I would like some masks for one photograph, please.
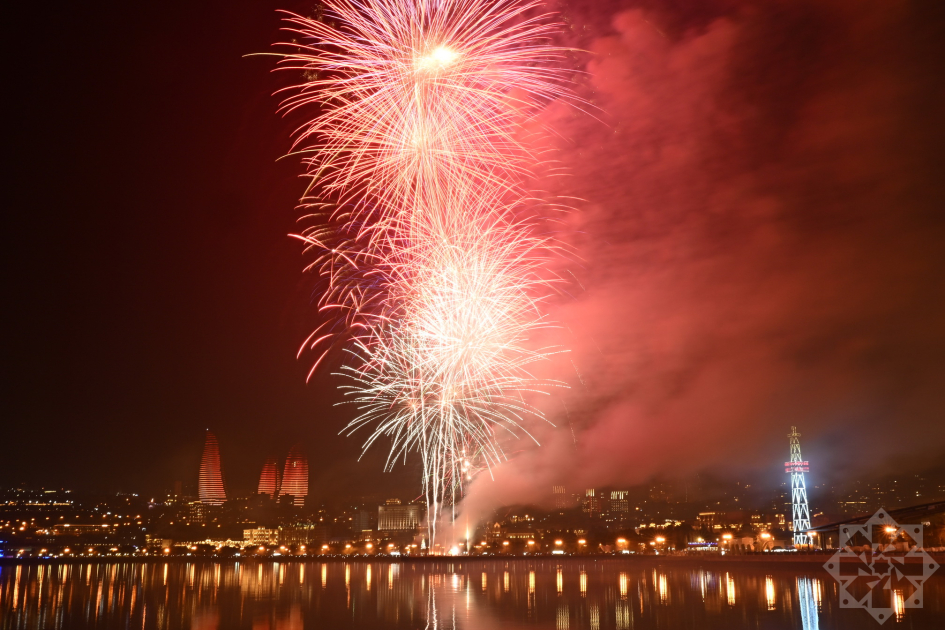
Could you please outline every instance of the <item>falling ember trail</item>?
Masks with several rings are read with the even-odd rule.
[[[327,318],[304,343],[299,353],[314,352],[313,372],[334,348],[344,352],[342,389],[357,413],[344,432],[369,429],[364,449],[382,438],[391,444],[387,468],[417,452],[422,462],[431,551],[441,511],[459,501],[470,478],[505,460],[504,440],[531,436],[528,425],[545,417],[530,400],[563,384],[534,377],[532,366],[560,349],[534,347],[534,332],[551,326],[541,311],[559,279],[548,272],[559,248],[549,236],[528,183],[537,165],[522,126],[552,100],[568,96],[560,61],[564,52],[549,42],[558,29],[536,0],[325,0],[323,20],[285,14],[293,44],[281,44],[279,68],[300,71],[306,80],[283,90],[283,112],[306,111],[314,115],[297,130],[293,150],[301,155],[311,183],[301,205],[307,227],[299,235],[313,261],[308,268],[324,280],[318,308]]]

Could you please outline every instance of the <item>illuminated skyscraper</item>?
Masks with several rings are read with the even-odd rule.
[[[299,445],[294,445],[289,452],[285,464],[279,496],[289,495],[293,497],[293,504],[297,506],[303,506],[308,493],[309,474],[307,458],[302,452]]]
[[[202,456],[199,474],[199,485],[198,492],[200,502],[209,505],[222,505],[226,500],[226,496],[218,442],[216,436],[208,430],[206,434],[205,444]]]
[[[257,492],[260,494],[266,494],[275,499],[279,493],[281,483],[277,460],[270,456],[266,460],[261,473]]]
[[[587,489],[582,509],[586,513],[591,517],[599,517],[601,513],[601,502],[599,497],[597,497],[595,489]]]
[[[574,503],[570,501],[567,495],[565,486],[556,485],[553,486],[554,506],[557,509],[565,509],[569,507]]]

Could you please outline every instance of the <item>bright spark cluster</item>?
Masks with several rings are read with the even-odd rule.
[[[534,379],[530,367],[556,350],[532,347],[535,330],[548,326],[540,308],[554,281],[547,271],[556,246],[543,231],[526,186],[536,160],[523,124],[549,101],[562,96],[561,51],[548,43],[556,28],[535,0],[325,0],[325,12],[316,18],[286,15],[294,40],[280,67],[302,71],[305,82],[286,89],[282,108],[315,114],[296,134],[294,150],[302,155],[312,185],[303,200],[311,226],[299,235],[315,259],[310,268],[327,280],[319,305],[326,317],[299,351],[316,351],[312,373],[334,346],[346,345],[344,390],[359,413],[346,430],[371,429],[365,449],[383,437],[392,443],[387,467],[415,452],[421,456],[431,542],[443,507],[455,504],[472,472],[503,461],[503,436],[528,434],[528,423],[544,416],[527,401],[530,392],[547,393],[556,383]]]

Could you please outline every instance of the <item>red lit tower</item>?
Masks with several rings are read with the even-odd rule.
[[[277,459],[270,456],[266,460],[261,473],[257,492],[260,494],[266,494],[274,499],[278,496],[281,485]]]
[[[285,464],[279,496],[289,495],[293,497],[293,505],[302,506],[308,493],[308,485],[309,479],[308,462],[299,445],[294,445],[289,452]]]
[[[226,500],[226,496],[221,463],[219,445],[216,436],[208,430],[206,434],[205,444],[201,461],[199,476],[199,488],[198,492],[200,502],[209,505],[222,505]]]

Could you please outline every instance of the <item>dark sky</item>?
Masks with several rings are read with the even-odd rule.
[[[576,289],[552,314],[566,325],[558,342],[574,351],[548,372],[573,386],[547,409],[556,426],[501,472],[505,501],[533,497],[563,475],[589,483],[620,483],[691,470],[776,471],[791,423],[801,427],[826,479],[878,467],[925,466],[945,458],[945,92],[945,18],[941,2],[836,0],[572,2],[562,5],[571,28],[566,43],[592,51],[578,61],[589,73],[577,89],[599,109],[589,116],[558,105],[544,113],[570,177],[545,182],[555,193],[582,198],[562,237],[574,245]],[[348,419],[327,372],[305,385],[306,364],[294,354],[311,328],[313,280],[300,273],[305,260],[291,238],[302,182],[297,159],[283,159],[295,121],[278,117],[273,92],[293,78],[271,71],[272,58],[244,58],[279,39],[277,7],[307,12],[311,4],[234,1],[32,8],[6,20],[14,35],[6,73],[6,208],[4,423],[0,481],[153,492],[194,476],[204,428],[218,433],[230,483],[248,490],[268,451],[282,455],[297,440],[308,451],[319,492],[405,489],[412,475],[379,476],[379,457],[356,464],[360,441],[336,436]]]

